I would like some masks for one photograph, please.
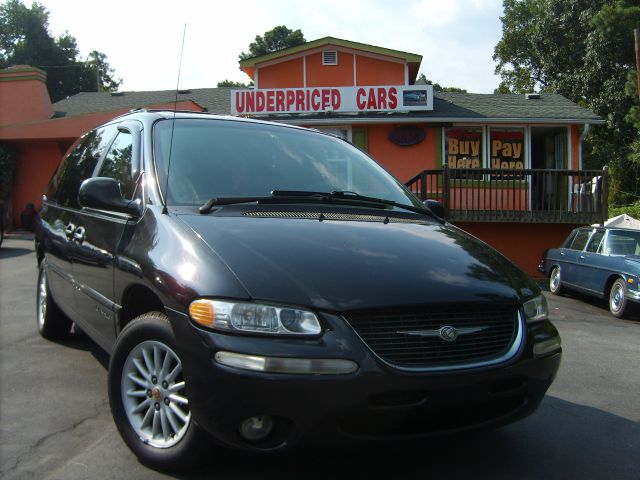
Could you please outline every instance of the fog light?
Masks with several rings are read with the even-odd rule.
[[[255,442],[264,439],[272,432],[274,423],[272,418],[269,416],[254,416],[243,421],[240,425],[240,432],[243,438],[249,441]]]

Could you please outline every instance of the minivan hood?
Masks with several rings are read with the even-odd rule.
[[[339,221],[293,218],[255,218],[243,216],[229,216],[184,214],[179,216],[232,269],[254,300],[314,307],[325,310],[340,311],[395,306],[406,306],[439,303],[479,302],[495,301],[515,304],[534,295],[538,289],[522,272],[498,253],[475,238],[448,224]]]

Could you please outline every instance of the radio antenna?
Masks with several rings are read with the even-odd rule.
[[[168,199],[169,175],[171,162],[173,142],[175,122],[176,113],[177,109],[177,104],[179,92],[179,86],[181,70],[182,58],[183,58],[184,44],[186,33],[186,24],[185,22],[183,30],[182,44],[181,48],[179,65],[176,89],[175,96],[174,107],[171,130],[169,154],[168,158],[167,167],[167,172],[165,189],[164,202],[162,213],[167,214],[168,213],[167,204]]]

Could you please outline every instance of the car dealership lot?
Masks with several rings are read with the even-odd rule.
[[[558,377],[537,413],[522,421],[496,431],[397,445],[386,445],[346,452],[310,447],[296,453],[271,457],[212,451],[210,462],[197,471],[179,478],[301,478],[422,478],[431,474],[433,478],[636,478],[640,467],[640,336],[640,316],[630,320],[617,320],[610,315],[605,304],[579,296],[559,298],[548,295],[552,318],[563,336],[564,358]],[[8,235],[0,251],[0,477],[69,479],[92,478],[158,478],[163,476],[140,465],[121,440],[112,421],[107,400],[106,377],[107,356],[83,334],[74,334],[64,344],[45,341],[36,332],[34,290],[36,271],[32,240]]]

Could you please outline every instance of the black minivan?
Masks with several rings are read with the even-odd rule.
[[[361,150],[338,137],[307,129],[245,119],[184,112],[137,110],[98,127],[78,140],[63,160],[44,195],[36,237],[38,263],[37,323],[40,334],[49,340],[69,334],[73,322],[110,354],[108,381],[111,412],[125,442],[144,464],[163,469],[185,469],[211,448],[208,441],[250,451],[280,451],[308,440],[357,441],[417,439],[424,435],[503,425],[533,413],[557,373],[561,356],[560,337],[548,318],[546,301],[537,285],[497,251],[441,219],[441,206],[433,202],[424,204]]]

